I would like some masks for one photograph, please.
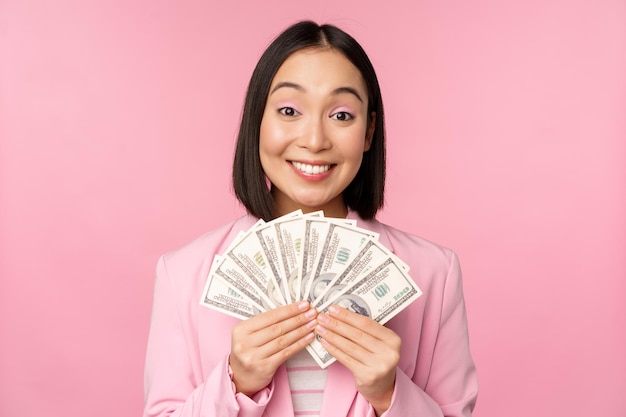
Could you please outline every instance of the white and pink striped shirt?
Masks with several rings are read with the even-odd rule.
[[[326,383],[327,373],[327,369],[320,368],[315,361],[306,350],[302,350],[286,362],[286,366],[291,392],[294,411],[294,416],[320,417],[321,410],[324,391]]]

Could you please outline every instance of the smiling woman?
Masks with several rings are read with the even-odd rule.
[[[375,217],[384,200],[385,162],[385,136],[383,106],[377,78],[367,55],[353,38],[334,26],[300,22],[279,35],[262,56],[252,76],[246,97],[233,168],[235,193],[249,214],[205,235],[186,246],[161,257],[157,269],[153,313],[146,362],[146,417],[153,416],[312,416],[397,417],[409,415],[470,417],[477,397],[476,371],[470,353],[460,270],[455,252],[378,222]],[[410,286],[419,286],[424,294],[383,325],[371,317],[369,306],[363,299],[346,294],[320,313],[309,301],[298,301],[249,316],[244,322],[198,305],[213,258],[223,253],[243,230],[297,210],[308,213],[324,210],[324,216],[357,221],[367,235],[377,235],[381,244],[390,249],[404,270],[416,271]],[[337,361],[322,370],[304,349],[315,340]],[[403,294],[375,281],[372,274],[366,276],[364,288],[374,287],[375,297]],[[319,270],[306,279],[323,281]],[[347,256],[345,251],[337,251],[337,258]]]
[[[310,101],[315,98],[319,101],[316,106],[322,106],[320,94],[327,94],[326,100],[343,98],[347,100],[353,94],[360,103],[354,106],[353,116],[358,118],[355,123],[366,124],[366,129],[360,137],[364,140],[362,160],[354,178],[342,191],[343,201],[346,207],[355,211],[364,219],[372,219],[384,203],[385,165],[384,111],[378,80],[374,69],[368,57],[362,48],[351,36],[332,25],[319,26],[309,22],[293,26],[270,45],[261,57],[251,77],[241,123],[234,161],[233,182],[236,195],[250,214],[267,220],[276,216],[276,203],[266,185],[266,176],[259,157],[260,138],[262,124],[269,121],[267,112],[278,111],[286,117],[295,117],[299,109],[291,104],[279,104],[278,108],[271,102],[276,94],[293,94],[284,98],[303,100],[298,105],[313,105]],[[333,113],[325,115],[338,121],[349,118],[346,109],[336,108]],[[323,65],[335,65],[340,72],[336,73]],[[313,114],[303,113],[304,121],[311,121]],[[312,173],[315,165],[307,161],[296,161],[310,165]],[[355,111],[364,107],[366,112],[359,114]],[[306,76],[294,72],[295,67]],[[309,68],[308,64],[316,64],[315,68]],[[323,111],[319,108],[313,111]]]
[[[375,113],[368,114],[367,92],[365,83],[357,68],[342,54],[328,48],[318,49],[307,49],[296,52],[286,60],[275,75],[261,124],[260,135],[260,157],[263,171],[272,184],[271,193],[276,209],[276,215],[283,215],[300,208],[307,211],[324,210],[326,215],[334,217],[346,217],[347,211],[342,194],[359,170],[364,153],[370,149],[375,123]]]

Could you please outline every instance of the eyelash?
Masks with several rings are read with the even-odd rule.
[[[281,115],[289,117],[293,117],[300,113],[298,113],[298,111],[291,107],[281,107],[283,108],[279,108],[278,111]],[[288,112],[292,113],[290,114],[286,113]]]
[[[341,111],[331,115],[331,119],[342,121],[348,121],[353,120],[354,116],[348,112]],[[283,107],[278,109],[278,111],[281,115],[289,117],[294,117],[300,113],[292,107]],[[337,118],[340,114],[343,118]]]
[[[353,119],[354,117],[353,115],[349,113],[344,111],[340,111],[332,115],[331,116],[332,119],[340,121],[349,121]],[[344,118],[342,119],[337,118],[338,115],[343,115]]]

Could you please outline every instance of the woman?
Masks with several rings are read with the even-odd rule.
[[[235,192],[248,214],[161,258],[158,262],[153,311],[146,362],[146,416],[282,416],[305,415],[338,416],[470,416],[477,394],[476,371],[470,355],[460,270],[455,253],[374,220],[384,201],[385,159],[384,113],[378,81],[367,55],[352,37],[333,26],[300,21],[279,35],[261,57],[249,83],[234,161],[233,178]],[[259,218],[269,220],[298,209],[306,213],[324,209],[324,216],[357,219],[359,226],[380,234],[379,240],[411,267],[411,275],[425,294],[385,325],[337,306],[319,314],[308,302],[292,303],[241,321],[200,306],[198,302],[214,256],[222,253],[239,232],[251,228]],[[318,369],[304,349],[316,336],[338,361],[326,369]]]

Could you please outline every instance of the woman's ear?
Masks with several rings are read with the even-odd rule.
[[[370,114],[370,117],[368,125],[366,132],[364,147],[364,152],[369,151],[370,148],[372,143],[374,131],[375,131],[376,121],[376,112],[372,111]]]

